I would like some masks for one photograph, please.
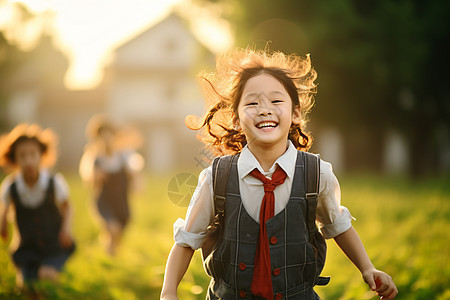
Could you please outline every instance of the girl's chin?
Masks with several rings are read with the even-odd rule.
[[[23,169],[22,172],[23,174],[28,176],[32,176],[36,175],[39,171],[38,169],[33,169],[35,168],[31,169],[27,168],[28,169]]]
[[[269,148],[275,146],[276,146],[279,144],[285,146],[287,141],[287,140],[273,137],[275,138],[263,137],[265,138],[258,137],[254,137],[253,140],[253,142],[250,142],[250,144],[259,145],[262,147]]]

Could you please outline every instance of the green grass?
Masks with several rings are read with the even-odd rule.
[[[450,245],[450,185],[447,179],[412,182],[402,179],[362,176],[341,178],[342,202],[348,207],[356,219],[353,224],[360,235],[375,266],[391,274],[399,290],[399,299],[450,299]],[[133,217],[117,256],[113,259],[106,254],[104,245],[99,237],[102,231],[88,191],[81,183],[77,176],[67,176],[71,189],[71,196],[74,209],[74,223],[73,230],[78,246],[77,252],[68,262],[59,284],[42,283],[36,288],[48,299],[158,299],[162,283],[166,258],[173,243],[172,234],[172,224],[179,217],[183,218],[187,208],[174,205],[167,196],[167,185],[171,176],[160,177],[148,175],[145,179],[145,190],[134,195],[131,202]],[[332,241],[328,241],[329,248],[326,265],[323,273],[332,277],[329,286],[317,288],[318,293],[325,299],[377,299],[374,293],[369,291],[357,270]],[[179,299],[203,299],[209,281],[203,270],[200,255],[196,253],[189,269],[179,288]],[[25,295],[15,288],[15,272],[7,251],[7,244],[0,242],[0,299],[26,299]]]

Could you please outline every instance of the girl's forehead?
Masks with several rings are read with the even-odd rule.
[[[33,140],[24,140],[17,144],[16,149],[16,151],[40,151],[40,146],[37,141]]]
[[[271,75],[264,73],[253,77],[248,80],[245,85],[243,91],[243,96],[256,94],[257,95],[263,93],[269,95],[277,94],[284,95],[288,95],[287,91],[281,82],[277,79]]]

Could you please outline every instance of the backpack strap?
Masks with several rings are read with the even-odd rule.
[[[232,164],[238,160],[239,154],[234,155],[229,155],[225,156],[217,157],[213,160],[212,169],[212,177],[214,197],[214,204],[215,216],[219,215],[219,216],[223,217],[224,213],[226,196],[227,185],[230,172]]]
[[[319,193],[320,177],[320,159],[319,155],[315,155],[310,153],[305,153],[305,186],[306,190],[307,210],[308,211],[307,218],[307,224],[309,232],[316,230],[316,225],[315,221],[316,219],[316,215],[317,201]]]
[[[316,231],[318,230],[315,222],[316,218],[317,203],[318,199],[320,183],[320,156],[309,153],[304,152],[305,156],[305,183],[307,207],[307,224],[310,242],[313,243],[312,239],[314,239],[316,234],[321,234]],[[319,276],[315,281],[315,285],[323,286],[328,284],[331,278],[327,276]],[[324,241],[323,241],[325,249],[326,252],[326,245]]]
[[[210,276],[214,276],[212,273],[208,272],[206,260],[208,260],[211,253],[215,250],[217,243],[222,237],[225,212],[226,191],[230,172],[232,164],[237,160],[238,155],[230,156],[217,157],[213,160],[212,167],[212,175],[214,209],[214,217],[207,229],[206,236],[201,248],[205,269]]]

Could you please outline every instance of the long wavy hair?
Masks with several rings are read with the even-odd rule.
[[[292,100],[293,108],[299,107],[301,118],[301,124],[291,125],[288,137],[297,149],[307,151],[312,143],[312,136],[306,130],[307,116],[314,104],[314,95],[316,91],[316,86],[314,82],[317,76],[316,71],[312,68],[309,54],[304,58],[294,55],[287,55],[281,52],[270,52],[266,50],[256,50],[248,49],[236,49],[218,56],[216,60],[216,73],[203,73],[199,75],[201,87],[206,100],[208,109],[202,117],[187,116],[185,122],[187,127],[194,130],[203,129],[199,135],[199,139],[203,141],[216,155],[233,154],[240,152],[247,143],[246,137],[241,130],[236,130],[233,121],[233,116],[237,116],[237,110],[245,85],[249,79],[263,73],[271,75],[283,85]]]

